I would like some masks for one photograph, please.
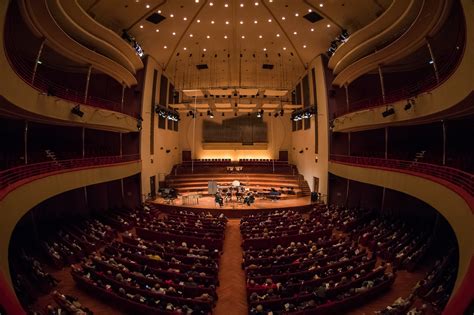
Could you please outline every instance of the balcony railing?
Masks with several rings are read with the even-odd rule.
[[[455,42],[449,47],[453,47],[449,55],[442,59],[436,60],[437,68],[437,76],[434,70],[423,78],[413,83],[407,84],[406,86],[386,92],[385,99],[380,95],[374,96],[364,99],[355,101],[350,103],[349,109],[344,106],[339,106],[336,115],[339,116],[364,109],[382,106],[411,98],[423,93],[431,91],[445,82],[455,71],[463,58],[465,48],[466,36],[464,21],[462,21],[457,32]]]
[[[53,81],[40,71],[35,71],[35,61],[30,57],[25,57],[25,53],[15,44],[19,39],[14,37],[12,29],[16,22],[23,23],[22,21],[15,21],[22,18],[18,15],[13,17],[11,13],[7,15],[5,24],[4,37],[4,48],[7,59],[11,67],[18,76],[27,84],[41,93],[53,96],[70,101],[74,103],[87,105],[114,111],[127,113],[121,103],[115,100],[104,99],[90,94],[86,98],[84,86],[86,82],[86,74],[84,74],[84,82],[79,85],[82,87],[73,88],[62,85],[61,82]],[[38,63],[36,70],[44,66]],[[133,115],[138,118],[138,112]]]
[[[474,194],[474,175],[454,168],[432,164],[403,160],[398,160],[377,158],[352,156],[338,155],[330,155],[331,160],[343,163],[364,165],[370,167],[402,170],[406,172],[415,173],[420,173],[442,179],[451,183],[465,191],[472,197]]]
[[[37,176],[45,174],[51,174],[67,172],[77,169],[97,167],[107,165],[123,163],[134,161],[138,161],[141,157],[137,154],[132,155],[96,157],[79,159],[61,160],[39,163],[24,165],[4,170],[0,172],[0,200],[19,182],[25,180],[32,180]]]

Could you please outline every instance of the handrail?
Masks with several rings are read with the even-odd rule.
[[[15,25],[13,14],[7,14],[4,32],[4,49],[5,55],[13,71],[27,84],[41,93],[51,95],[72,102],[119,112],[125,113],[126,111],[120,102],[101,98],[89,94],[85,101],[85,89],[79,90],[64,86],[59,83],[53,81],[45,76],[39,71],[34,72],[34,60],[30,60],[22,55],[21,50],[14,46],[18,39],[13,38],[13,34],[11,30]],[[138,113],[134,113],[133,117],[138,117]],[[84,85],[86,79],[84,74]],[[18,16],[17,18],[22,18]]]
[[[412,83],[392,91],[386,89],[385,101],[381,95],[380,95],[356,101],[357,102],[351,102],[348,110],[346,106],[340,106],[337,110],[336,116],[340,116],[358,111],[363,109],[367,109],[386,105],[417,96],[420,94],[428,92],[443,84],[456,70],[462,61],[466,46],[466,30],[465,19],[463,18],[459,23],[455,41],[448,47],[452,47],[449,56],[444,59],[437,59],[436,61],[438,69],[438,79],[434,70],[432,71],[423,78],[414,83]]]
[[[94,157],[88,158],[52,161],[19,166],[4,170],[0,172],[0,200],[8,193],[9,188],[20,181],[33,178],[36,176],[49,173],[60,173],[77,169],[95,167],[102,165],[105,165],[123,163],[140,160],[140,154],[134,154],[130,155]]]
[[[389,159],[356,156],[336,155],[331,155],[330,160],[343,163],[349,163],[356,164],[379,167],[396,169],[425,174],[427,175],[436,177],[447,181],[467,192],[470,196],[474,196],[474,175],[455,168],[444,166],[413,161]]]

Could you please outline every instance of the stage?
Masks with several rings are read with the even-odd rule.
[[[195,204],[183,204],[183,199],[180,197],[170,202],[160,197],[150,201],[156,204],[161,205],[160,210],[167,211],[171,211],[186,208],[204,211],[209,211],[212,213],[222,213],[230,218],[239,218],[244,215],[252,214],[277,209],[291,208],[300,209],[307,211],[311,209],[310,198],[309,196],[298,198],[286,199],[273,201],[268,199],[257,198],[254,203],[249,206],[235,200],[235,197],[232,201],[224,202],[224,206],[222,207],[215,203],[215,198],[212,196],[199,197]]]

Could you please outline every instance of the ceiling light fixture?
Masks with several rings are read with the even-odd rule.
[[[241,21],[240,20],[240,24],[243,24],[245,22]]]
[[[147,3],[146,8],[149,9],[150,7],[149,3],[148,5]]]
[[[320,3],[319,6],[322,7],[323,7],[323,3]]]
[[[308,12],[312,12],[312,9],[308,9]]]
[[[213,2],[210,2],[209,5],[212,6],[213,6]]]
[[[280,34],[276,34],[277,37],[280,37]]]
[[[243,35],[240,37],[243,39],[245,39],[245,36]]]
[[[255,2],[254,5],[257,6],[260,4],[257,2]]]
[[[193,34],[189,34],[189,37],[193,37]]]
[[[206,48],[203,48],[204,53],[206,50]]]
[[[244,4],[242,3],[241,2],[240,7],[244,7]]]
[[[162,14],[160,13],[163,11],[159,10],[157,12],[158,14]]]
[[[154,30],[157,32],[159,32],[159,29]]]
[[[139,27],[143,29],[143,25],[139,25],[141,26]]]
[[[283,46],[283,50],[286,50],[288,48],[284,47]]]
[[[186,21],[187,19],[187,17],[183,17],[183,20]]]
[[[303,44],[303,48],[306,48],[308,46],[304,45]]]
[[[212,19],[211,24],[214,24],[216,22],[213,20]]]
[[[223,5],[227,8],[228,6],[227,2],[226,4]]]
[[[183,50],[187,50],[186,46],[185,48],[184,46]]]
[[[272,22],[272,19],[268,19],[268,22]]]
[[[295,13],[295,16],[298,17],[299,15],[299,13]]]
[[[174,14],[170,14],[170,17],[173,18],[174,16]]]
[[[314,32],[314,28],[311,28],[311,32]]]
[[[224,37],[224,39],[227,39],[228,38],[226,34]]]
[[[266,51],[268,49],[264,48],[263,47],[263,51]]]
[[[166,45],[162,48],[167,49],[167,46]]]
[[[198,19],[197,22],[198,23],[202,22]]]
[[[257,24],[259,22],[256,20],[255,19],[254,24]]]
[[[261,35],[259,35],[259,38],[262,39],[264,37]]]
[[[172,35],[175,36],[177,34],[174,32],[172,32]]]
[[[210,35],[207,35],[206,38],[209,39],[210,39]]]
[[[329,24],[327,24],[327,28],[330,28],[331,25]]]
[[[295,35],[297,35],[297,32],[295,31],[292,33]]]
[[[283,20],[287,19],[283,16],[282,19]]]
[[[225,24],[228,25],[229,23],[229,21],[226,21]]]

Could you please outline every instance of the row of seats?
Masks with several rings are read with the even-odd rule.
[[[308,314],[332,312],[336,313],[389,288],[394,281],[395,276],[390,269],[390,265],[383,264],[376,267],[376,257],[370,253],[349,237],[338,238],[333,235],[333,225],[324,220],[319,221],[315,216],[303,217],[296,212],[277,211],[266,215],[255,215],[242,218],[241,227],[243,234],[244,259],[242,265],[246,273],[250,314],[286,313]],[[274,247],[259,248],[248,245],[252,241],[261,239],[262,228],[265,234],[277,230],[278,237],[269,240],[278,240]],[[309,238],[301,237],[306,234],[301,228],[313,226],[312,234]],[[296,240],[285,231],[298,230]]]

